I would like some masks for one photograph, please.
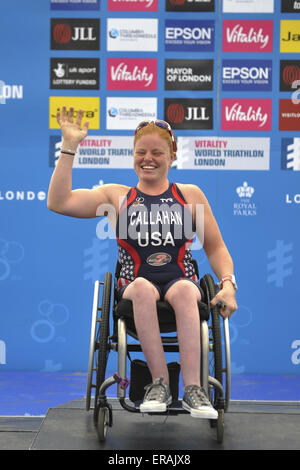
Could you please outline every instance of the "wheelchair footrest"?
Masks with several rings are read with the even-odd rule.
[[[161,415],[165,415],[163,416],[170,415],[186,414],[189,412],[183,408],[182,407],[182,401],[180,400],[175,400],[166,408],[168,409],[164,412],[152,412],[142,413],[144,414],[156,416]],[[142,402],[142,400],[141,400],[134,402],[135,407],[135,409],[141,413],[139,409],[140,405]]]

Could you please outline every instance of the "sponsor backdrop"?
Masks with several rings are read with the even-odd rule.
[[[234,261],[238,285],[237,294],[239,309],[230,321],[233,373],[265,373],[300,374],[299,286],[300,268],[299,228],[300,206],[300,96],[300,2],[291,0],[99,0],[3,0],[1,4],[0,32],[1,46],[0,93],[1,143],[0,176],[0,293],[0,366],[2,370],[87,371],[93,287],[95,279],[102,280],[106,271],[114,271],[117,254],[115,239],[106,219],[74,219],[49,212],[46,204],[48,185],[59,154],[61,139],[55,116],[63,104],[84,108],[84,118],[91,120],[89,135],[81,144],[74,162],[73,188],[90,188],[107,183],[118,182],[135,185],[137,181],[132,165],[132,134],[138,122],[158,117],[170,121],[178,140],[178,157],[170,171],[170,181],[198,184],[207,196]],[[202,274],[211,271],[200,245],[194,242],[194,254]],[[110,354],[111,368],[116,368],[116,354]]]

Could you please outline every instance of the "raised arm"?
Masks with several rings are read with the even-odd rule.
[[[74,108],[71,107],[68,113],[64,105],[62,111],[57,113],[57,119],[62,131],[62,150],[69,153],[61,153],[52,176],[49,187],[47,205],[50,210],[69,216],[85,218],[93,217],[103,214],[97,213],[97,208],[102,204],[111,204],[110,194],[116,185],[104,185],[95,189],[82,189],[72,190],[72,170],[74,157],[71,153],[75,155],[78,145],[87,135],[89,123],[88,121],[81,125],[84,112],[80,109],[77,114],[76,120],[74,120]]]

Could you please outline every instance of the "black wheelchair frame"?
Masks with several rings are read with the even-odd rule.
[[[91,410],[92,389],[95,389],[94,402],[94,421],[100,442],[105,442],[108,428],[113,426],[113,412],[111,404],[107,401],[106,390],[113,384],[118,383],[117,395],[120,405],[129,412],[141,413],[138,405],[126,401],[126,389],[129,383],[126,377],[127,363],[127,356],[129,352],[142,352],[141,344],[127,344],[127,335],[138,340],[134,326],[132,304],[131,300],[123,299],[119,303],[116,299],[116,282],[120,269],[119,261],[117,264],[114,281],[110,272],[106,273],[103,282],[95,281],[92,315],[87,384],[86,399],[86,411]],[[212,428],[216,428],[217,442],[222,443],[224,432],[224,413],[228,410],[230,399],[231,372],[229,326],[228,319],[224,319],[221,326],[220,306],[210,307],[210,300],[216,295],[218,288],[210,274],[206,274],[200,280],[200,285],[204,293],[204,298],[198,304],[201,326],[201,381],[213,406],[218,412],[218,420],[208,420]],[[176,332],[175,314],[171,306],[166,302],[157,301],[157,308],[161,334],[165,333]],[[111,350],[118,352],[118,371],[111,377],[106,378],[106,370],[109,354]],[[161,336],[164,352],[179,352],[177,336]],[[165,413],[172,414],[189,413],[180,406],[180,400],[175,405],[171,404]],[[113,329],[110,336],[110,321],[112,309]],[[197,263],[193,260],[196,271],[199,279]],[[102,288],[102,299],[99,303],[101,286]],[[111,292],[113,296],[111,303]]]

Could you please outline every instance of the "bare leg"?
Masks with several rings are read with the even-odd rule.
[[[157,290],[149,281],[141,277],[137,277],[125,290],[123,296],[124,299],[132,300],[133,304],[134,320],[136,329],[140,343],[152,376],[153,382],[156,378],[163,377],[165,383],[169,384],[169,379],[164,350],[163,350],[157,314],[156,302],[159,298],[159,294]]]
[[[181,369],[184,386],[193,384],[200,386],[200,369],[201,365],[200,358],[201,351],[200,346],[200,321],[197,301],[201,299],[201,295],[199,290],[191,281],[181,280],[172,285],[168,290],[165,296],[165,300],[169,302],[175,311],[178,338],[180,355]]]

